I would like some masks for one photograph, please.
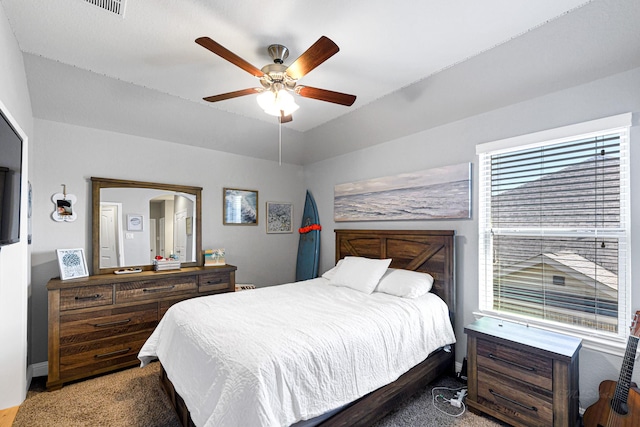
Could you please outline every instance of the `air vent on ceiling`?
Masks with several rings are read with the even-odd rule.
[[[86,2],[101,8],[109,12],[116,14],[116,15],[124,17],[124,12],[126,0],[83,0]]]

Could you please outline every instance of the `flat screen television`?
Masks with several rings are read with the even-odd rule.
[[[15,243],[20,241],[20,221],[22,158],[22,139],[18,133],[10,123],[2,111],[0,111],[0,246]]]

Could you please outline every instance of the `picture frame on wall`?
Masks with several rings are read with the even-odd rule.
[[[254,190],[249,190],[230,188],[223,188],[223,225],[258,225],[259,218],[258,205],[258,191]]]
[[[75,278],[88,277],[88,270],[84,250],[81,248],[74,248],[72,249],[58,249],[56,250],[61,281]]]
[[[127,231],[142,231],[143,229],[143,215],[139,214],[128,214],[127,217]]]
[[[334,222],[350,221],[420,220],[471,219],[471,190],[472,164],[469,162],[412,172],[334,185]],[[406,203],[411,200],[411,204]]]
[[[293,204],[285,202],[266,202],[266,231],[268,234],[277,233],[292,233]]]

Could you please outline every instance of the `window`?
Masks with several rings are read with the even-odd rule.
[[[631,123],[631,113],[590,122],[500,141],[479,145],[477,151],[480,157],[479,231],[480,287],[480,310],[487,314],[519,319],[553,328],[574,330],[578,334],[625,338],[631,321],[629,262],[629,188],[628,129]]]

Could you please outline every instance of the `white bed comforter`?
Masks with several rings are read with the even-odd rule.
[[[143,366],[158,357],[177,391],[183,398],[196,425],[222,427],[288,426],[300,420],[309,419],[353,401],[378,388],[395,380],[438,348],[455,342],[446,304],[432,293],[416,299],[407,299],[381,293],[365,294],[348,288],[329,285],[326,279],[318,278],[307,281],[188,300],[172,306],[138,354]]]

